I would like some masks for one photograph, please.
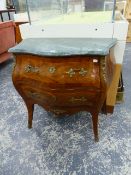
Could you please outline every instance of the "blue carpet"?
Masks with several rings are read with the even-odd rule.
[[[126,48],[125,57],[123,67],[123,72],[125,87],[125,103],[116,106],[113,115],[99,115],[99,131],[100,141],[97,143],[94,142],[93,137],[91,121],[91,117],[89,113],[85,112],[81,112],[75,115],[70,116],[66,116],[62,118],[55,118],[53,114],[46,112],[44,109],[37,105],[35,107],[33,125],[33,129],[29,130],[27,127],[27,111],[22,99],[14,89],[11,78],[12,66],[12,61],[8,61],[5,63],[0,65],[0,175],[130,175],[131,173],[131,95],[131,59],[130,61],[131,53],[131,44],[128,44]]]

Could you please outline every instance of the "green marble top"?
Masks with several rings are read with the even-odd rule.
[[[116,39],[108,38],[97,39],[89,38],[62,38],[64,39],[58,38],[60,39],[52,38],[49,39],[45,38],[30,38],[24,40],[13,48],[9,49],[9,52],[16,53],[25,53],[43,56],[60,56],[79,55],[102,55],[104,56],[109,54],[109,50],[115,45],[117,41]]]

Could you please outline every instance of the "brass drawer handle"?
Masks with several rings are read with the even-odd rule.
[[[73,77],[74,74],[75,76],[75,72],[71,67],[68,72],[65,73],[69,75],[69,77]]]
[[[30,65],[27,65],[25,68],[25,72],[30,73],[39,73],[39,69],[40,68],[36,67]]]
[[[70,68],[69,71],[68,71],[65,73],[69,75],[69,77],[74,77],[72,76],[76,74],[76,72],[80,72],[78,73],[82,76],[85,76],[86,75],[88,71],[83,68],[77,69]]]
[[[81,76],[85,76],[87,73],[87,71],[83,68],[81,68],[79,72],[79,73]]]
[[[69,101],[73,103],[80,102],[86,102],[87,100],[87,98],[83,96],[79,98],[72,97]]]
[[[30,91],[28,92],[28,96],[34,99],[39,100],[44,102],[44,99],[46,99],[46,95],[44,95],[40,93],[34,92],[33,91]],[[56,101],[56,96],[51,96],[51,100],[54,103]],[[45,98],[44,98],[45,97]]]
[[[51,74],[55,73],[56,69],[55,67],[49,67],[48,70]]]

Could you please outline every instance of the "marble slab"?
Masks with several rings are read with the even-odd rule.
[[[109,54],[109,50],[117,43],[117,39],[107,38],[95,38],[97,39],[91,38],[81,38],[83,39],[77,38],[58,38],[60,39],[52,38],[49,39],[45,38],[27,38],[29,39],[25,39],[20,43],[14,47],[10,49],[9,48],[9,52],[16,53],[25,53],[43,56],[61,56],[80,55],[102,55],[104,56]]]

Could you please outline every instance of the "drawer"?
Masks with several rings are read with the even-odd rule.
[[[21,56],[23,55],[19,55],[16,57],[18,57],[17,61],[19,62],[19,66],[15,68],[17,79],[21,79],[24,78],[36,80],[44,84],[45,87],[58,88],[56,87],[66,88],[81,87],[85,87],[100,88],[100,79],[99,74],[100,76],[99,69],[99,58],[95,57],[84,56],[80,57],[81,56],[70,57],[50,58],[39,57],[39,61],[38,62],[37,56],[29,55]]]
[[[55,93],[56,99],[56,105],[61,106],[84,106],[86,105],[91,107],[91,106],[95,105],[97,101],[99,98],[99,93],[86,91],[76,91],[78,90],[74,91],[74,93],[70,92],[72,93],[67,92],[59,93]]]
[[[93,92],[85,90],[84,91],[76,90],[70,92],[65,90],[66,91],[61,92],[57,91],[45,91],[41,89],[38,89],[31,87],[23,85],[22,84],[20,88],[22,92],[22,94],[23,92],[27,99],[28,98],[34,101],[34,103],[37,103],[42,105],[55,106],[75,106],[84,106],[86,105],[90,107],[95,105],[98,101],[99,100],[100,92]]]

